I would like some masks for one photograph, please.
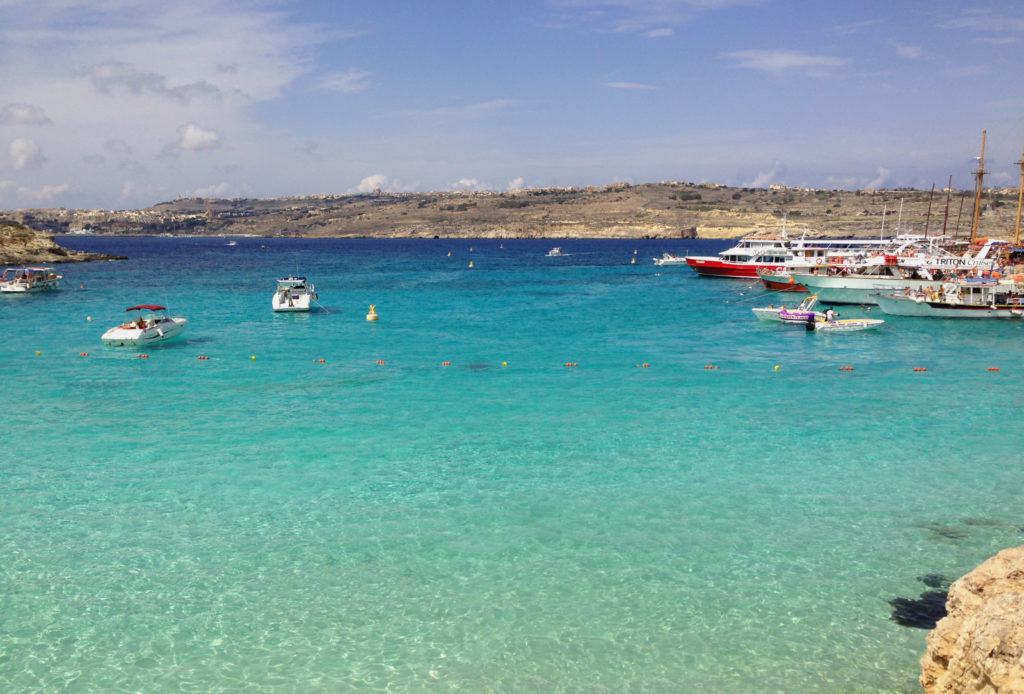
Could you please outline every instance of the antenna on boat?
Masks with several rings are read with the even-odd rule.
[[[881,228],[880,235],[880,240],[884,239],[884,225],[886,217],[886,205],[883,201],[883,208]]]
[[[976,196],[971,235],[970,240],[972,244],[976,242],[978,225],[980,214],[980,210],[984,175],[989,172],[984,170],[984,154],[987,131],[983,131],[983,137],[978,169],[974,173],[976,180]]]
[[[1014,242],[1014,246],[1019,246],[1020,240],[1020,231],[1021,221],[1022,203],[1024,203],[1024,153],[1023,151],[1021,160],[1015,163],[1021,167],[1021,181],[1018,199],[1018,207],[1016,224]]]
[[[948,183],[946,191],[947,195],[945,207],[943,227],[942,236],[946,236],[946,227],[948,219],[949,211],[949,206],[951,191],[952,175],[950,174]]]
[[[901,225],[902,213],[904,198],[901,197],[897,225],[897,236],[902,232]]]

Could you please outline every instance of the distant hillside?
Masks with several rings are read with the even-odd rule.
[[[6,213],[6,217],[58,234],[82,228],[105,234],[237,235],[306,237],[447,238],[729,238],[756,232],[778,233],[785,217],[789,234],[806,232],[815,236],[874,236],[884,231],[888,233],[925,231],[969,234],[974,204],[973,192],[952,191],[945,221],[946,193],[911,190],[877,191],[849,191],[784,188],[732,188],[711,184],[665,182],[639,185],[615,184],[599,188],[531,189],[509,193],[487,192],[387,193],[351,195],[323,195],[262,199],[184,198],[135,211],[27,210]],[[1012,236],[1016,218],[1017,190],[985,191],[979,236]]]

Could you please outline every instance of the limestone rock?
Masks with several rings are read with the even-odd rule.
[[[974,694],[1024,694],[1024,546],[1004,550],[952,584],[947,602],[947,614],[927,636],[927,651],[922,660],[921,683],[929,694],[951,694],[970,692]]]
[[[44,264],[116,259],[115,256],[66,249],[55,242],[52,236],[20,224],[8,223],[0,223],[0,264],[11,265]]]

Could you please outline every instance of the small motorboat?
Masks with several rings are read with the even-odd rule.
[[[0,278],[0,292],[9,293],[32,293],[55,290],[59,289],[59,282],[63,277],[55,273],[51,267],[24,267],[20,268],[6,268]]]
[[[167,316],[165,307],[157,305],[138,305],[126,309],[127,312],[139,312],[134,316],[125,322],[106,331],[101,338],[104,343],[117,346],[138,345],[146,345],[166,341],[178,336],[183,332],[188,321],[184,318]]]
[[[784,303],[781,307],[772,306],[761,308],[753,308],[752,311],[759,320],[766,321],[778,321],[802,323],[825,315],[815,310],[818,300],[817,296],[812,296],[807,297],[792,309],[787,309]]]
[[[655,265],[661,266],[680,265],[687,265],[686,257],[675,255],[665,252],[662,257],[653,259]]]
[[[318,295],[313,284],[307,283],[306,278],[291,276],[277,280],[277,288],[272,299],[272,307],[275,312],[303,312],[310,311],[312,302],[318,300]]]
[[[552,257],[563,256],[564,254],[561,247],[554,247],[546,254],[548,257]]]
[[[876,328],[886,322],[881,319],[854,319],[818,320],[812,324],[808,323],[808,330],[831,332],[846,332],[857,331]]]

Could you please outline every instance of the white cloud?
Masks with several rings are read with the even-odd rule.
[[[850,60],[832,56],[814,55],[788,50],[761,50],[752,49],[729,52],[722,55],[728,58],[735,59],[737,67],[756,70],[778,74],[788,71],[800,71],[813,76],[820,76],[828,73],[831,68],[839,67],[847,64]]]
[[[741,187],[760,188],[765,188],[771,185],[780,183],[779,177],[785,174],[787,168],[776,160],[771,170],[757,174],[753,180],[743,183]]]
[[[442,107],[419,113],[410,113],[410,115],[449,118],[477,119],[491,116],[506,110],[518,104],[518,100],[510,99],[493,99],[488,101],[453,107]]]
[[[449,184],[448,188],[451,190],[484,190],[488,188],[476,178],[460,178],[456,183]]]
[[[368,79],[371,73],[353,68],[343,72],[336,72],[325,75],[320,79],[319,84],[320,88],[330,91],[345,93],[355,93],[366,90],[370,85]]]
[[[39,168],[46,162],[46,158],[42,153],[40,146],[32,140],[23,138],[19,138],[14,140],[9,144],[8,151],[11,161],[11,166],[16,170],[30,170]]]
[[[212,197],[219,198],[228,197],[231,189],[230,184],[225,182],[196,189],[192,194],[193,197],[203,197],[201,198]]]
[[[357,187],[357,191],[361,193],[373,193],[376,189],[387,190],[390,188],[390,182],[388,177],[382,174],[375,174],[362,179]]]
[[[920,46],[902,44],[895,41],[890,41],[890,43],[901,57],[912,59],[916,59],[920,57],[922,53],[922,50]]]
[[[647,38],[663,38],[672,37],[674,33],[673,29],[668,27],[654,29],[644,32],[642,35]]]
[[[522,190],[525,182],[523,177],[518,177],[508,182],[508,190],[512,192]]]
[[[52,124],[52,122],[43,109],[35,105],[19,103],[12,103],[4,106],[0,111],[0,124],[7,125],[20,125],[39,126]]]
[[[209,150],[218,148],[222,143],[222,139],[219,133],[213,130],[205,129],[193,123],[189,123],[178,128],[179,140],[177,144],[180,149],[192,151]]]
[[[46,201],[51,200],[55,197],[69,190],[69,184],[61,184],[59,185],[46,185],[38,189],[33,189],[26,187],[18,187],[18,193],[23,196],[38,201]]]
[[[890,180],[892,172],[888,169],[883,167],[876,168],[877,176],[863,187],[868,190],[878,190],[885,189],[887,182]]]
[[[644,90],[652,90],[656,88],[653,85],[630,82],[609,82],[603,85],[610,88],[621,89]]]

